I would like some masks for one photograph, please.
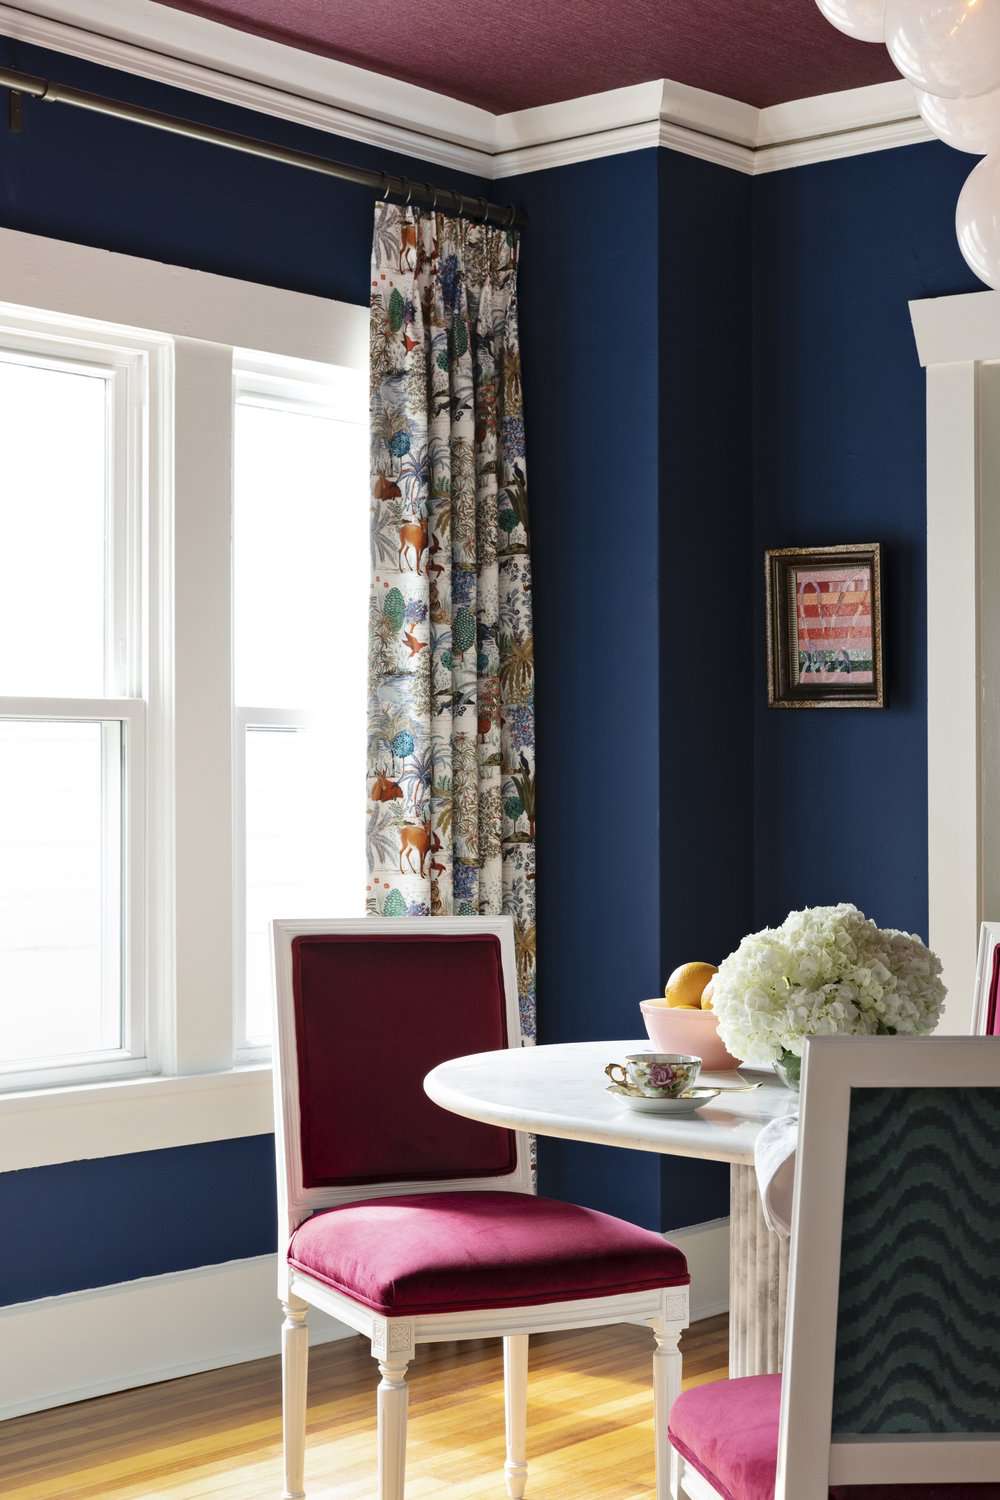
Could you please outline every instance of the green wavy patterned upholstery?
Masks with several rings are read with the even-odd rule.
[[[834,1435],[1000,1433],[1000,1089],[893,1088],[852,1090],[848,1140],[833,1413]]]

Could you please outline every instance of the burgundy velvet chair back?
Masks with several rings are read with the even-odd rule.
[[[407,925],[371,921],[366,932],[360,923],[343,924],[344,930],[299,933],[291,938],[291,1017],[282,1016],[279,974],[279,1027],[292,1021],[294,1046],[281,1049],[294,1069],[302,1189],[348,1189],[361,1185],[441,1182],[509,1176],[518,1166],[514,1133],[468,1120],[442,1110],[423,1093],[423,1078],[436,1064],[464,1054],[507,1048],[509,986],[505,982],[501,933],[472,926],[463,934],[460,922],[427,920]]]
[[[998,992],[1000,992],[1000,942],[993,947],[992,961],[989,971],[989,984],[983,1030],[983,1034],[993,1036],[1000,1035],[1000,1005],[998,1005]]]

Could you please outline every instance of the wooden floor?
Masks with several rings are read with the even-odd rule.
[[[18,1418],[0,1425],[0,1495],[6,1500],[195,1500],[276,1500],[281,1494],[278,1360],[266,1359]],[[640,1328],[535,1336],[531,1342],[527,1500],[648,1500],[654,1491],[650,1379],[652,1336]],[[499,1342],[485,1341],[423,1347],[411,1367],[407,1500],[446,1495],[452,1500],[503,1499],[503,1401]],[[354,1338],[321,1346],[311,1352],[306,1486],[309,1500],[371,1500],[374,1495],[374,1396],[377,1373],[366,1342]],[[727,1321],[724,1316],[694,1325],[684,1342],[685,1385],[724,1376],[727,1353]]]

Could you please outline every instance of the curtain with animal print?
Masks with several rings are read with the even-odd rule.
[[[382,202],[375,206],[371,294],[371,550],[367,859],[367,911],[384,916],[510,913],[514,919],[522,1027],[527,1039],[535,1033],[535,778],[531,582],[517,297],[518,238],[516,232]]]

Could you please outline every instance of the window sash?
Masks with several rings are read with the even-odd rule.
[[[251,1041],[247,1035],[247,855],[246,788],[247,736],[250,730],[292,731],[307,729],[308,716],[300,711],[259,706],[247,708],[237,706],[234,710],[233,807],[233,1034],[234,1059],[237,1065],[249,1065],[269,1060],[272,1048],[268,1045]]]
[[[120,1016],[121,1046],[87,1053],[54,1054],[50,1057],[0,1064],[0,1089],[5,1091],[97,1081],[113,1076],[126,1077],[150,1071],[147,1049],[145,924],[143,918],[146,902],[145,824],[146,804],[146,706],[140,699],[89,699],[0,697],[0,720],[97,723],[106,727],[108,741],[114,725],[120,734],[120,751],[113,757],[106,742],[102,756],[103,803],[106,817],[105,839],[120,826],[120,863],[114,903],[102,901],[102,957],[111,943],[121,952],[116,993],[103,992],[102,1005],[113,1006]],[[117,793],[117,806],[110,810]]]

